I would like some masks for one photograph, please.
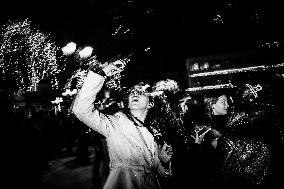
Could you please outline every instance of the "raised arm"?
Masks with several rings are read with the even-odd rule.
[[[101,113],[96,109],[94,109],[94,102],[98,93],[101,89],[104,83],[104,77],[91,71],[90,70],[84,81],[84,83],[81,89],[78,93],[75,99],[72,109],[73,112],[78,119],[91,128],[95,130],[101,134],[107,137],[109,130],[107,127],[107,120],[106,116]]]
[[[115,116],[107,116],[101,113],[96,109],[94,107],[94,102],[98,93],[101,89],[104,83],[105,78],[103,77],[111,76],[117,73],[123,71],[114,64],[109,64],[102,69],[97,69],[97,67],[91,67],[85,79],[82,87],[75,99],[72,109],[73,113],[75,114],[77,118],[91,128],[95,130],[101,134],[107,137],[110,131],[110,126],[111,124],[108,118],[115,119]]]

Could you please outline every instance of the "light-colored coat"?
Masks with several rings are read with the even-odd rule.
[[[104,77],[90,71],[85,79],[84,83],[75,100],[72,109],[77,118],[88,126],[106,137],[110,160],[110,174],[103,189],[111,189],[115,188],[124,189],[155,189],[160,188],[157,175],[160,174],[167,177],[167,175],[160,163],[158,156],[158,147],[151,133],[147,129],[146,127],[137,127],[126,115],[121,112],[119,112],[113,115],[107,115],[103,114],[96,109],[95,110],[93,104],[96,98],[97,93],[101,90],[104,82]]]

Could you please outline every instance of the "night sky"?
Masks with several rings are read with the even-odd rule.
[[[1,25],[10,20],[29,18],[37,28],[51,35],[60,47],[71,41],[75,41],[79,46],[92,45],[99,59],[106,60],[115,56],[133,53],[134,63],[131,67],[138,72],[153,70],[175,71],[185,69],[185,57],[203,56],[220,53],[243,51],[258,48],[259,44],[268,41],[275,41],[282,42],[284,38],[283,22],[284,14],[283,7],[279,1],[271,0],[267,1],[251,0],[209,0],[188,1],[134,0],[83,0],[73,1],[63,0],[27,1],[9,0],[6,6],[1,6],[6,12],[1,11]]]

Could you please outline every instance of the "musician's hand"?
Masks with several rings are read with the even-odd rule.
[[[116,74],[122,71],[122,70],[115,65],[113,64],[108,64],[107,66],[103,68],[104,73],[105,71],[106,76],[111,76]]]

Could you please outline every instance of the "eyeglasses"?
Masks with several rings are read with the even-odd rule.
[[[148,95],[149,93],[147,91],[143,90],[134,89],[130,91],[129,94],[130,95],[140,95],[138,96],[143,95]]]
[[[150,86],[148,85],[137,85],[133,87],[129,90],[129,95],[149,95],[149,91],[148,93],[147,88]]]

